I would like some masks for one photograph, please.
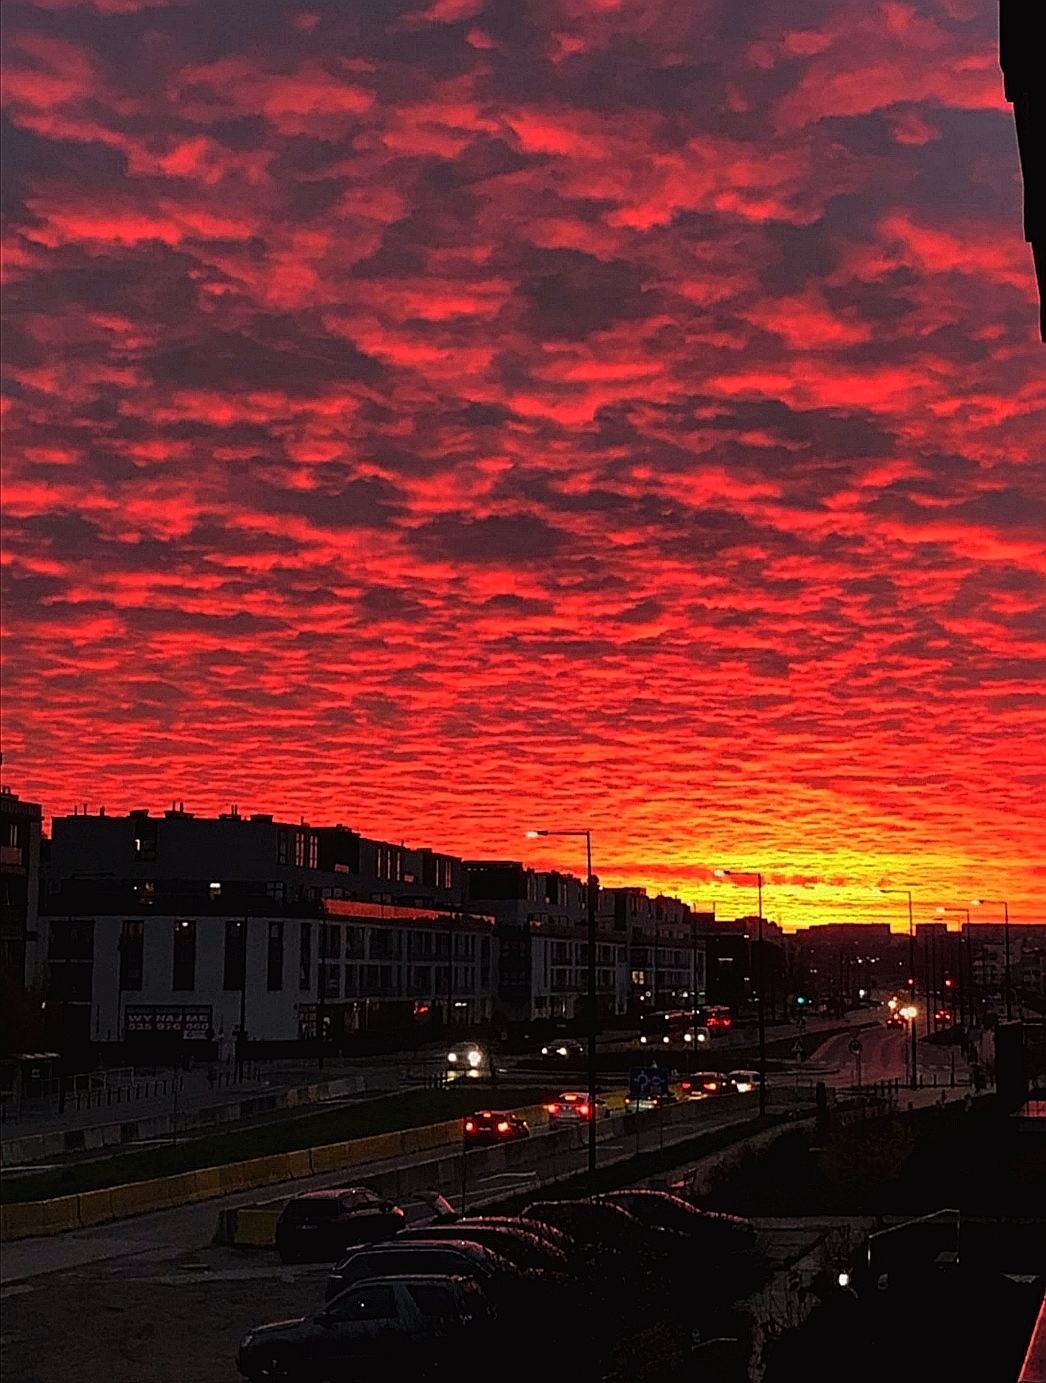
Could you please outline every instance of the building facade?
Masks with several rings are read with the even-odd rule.
[[[5,786],[0,789],[0,989],[7,996],[36,987],[44,980],[43,956],[38,943],[38,916],[42,812],[41,804],[25,801]]]

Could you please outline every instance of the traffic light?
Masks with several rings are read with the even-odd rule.
[[[796,1001],[797,1005],[801,1006],[805,1005],[807,1001],[805,996],[797,996]]]

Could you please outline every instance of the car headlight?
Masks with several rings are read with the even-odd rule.
[[[647,1042],[647,1037],[644,1035],[640,1037],[640,1043],[642,1044],[646,1044]]]
[[[565,1057],[568,1055],[568,1049],[565,1047],[561,1047],[557,1049],[560,1056]]]
[[[470,1066],[474,1068],[479,1066],[481,1062],[481,1053],[474,1050],[468,1053],[468,1062]]]
[[[546,1047],[541,1047],[541,1055],[545,1056],[549,1055],[549,1049]]]
[[[458,1059],[457,1052],[451,1052],[447,1054],[447,1059],[448,1063],[456,1063]]]

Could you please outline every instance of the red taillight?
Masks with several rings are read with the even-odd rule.
[[[464,1126],[465,1132],[470,1133],[475,1131],[475,1125],[473,1120],[467,1120]]]
[[[578,1105],[580,1115],[586,1117],[590,1114],[590,1106],[586,1104]]]
[[[703,1088],[707,1091],[712,1091],[714,1092],[717,1088],[717,1082],[704,1082]]]
[[[500,1121],[497,1125],[497,1131],[500,1133],[506,1133],[510,1131],[510,1124],[506,1121]]]
[[[690,1091],[692,1087],[691,1083],[687,1081],[682,1082],[680,1087],[682,1091]]]
[[[559,1110],[559,1104],[551,1104],[546,1106],[547,1112],[552,1115],[558,1114]]]

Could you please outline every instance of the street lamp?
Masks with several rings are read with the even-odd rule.
[[[587,1045],[589,1121],[588,1130],[588,1168],[590,1177],[594,1177],[596,1169],[596,1128],[597,1116],[596,1093],[596,1040],[597,1034],[596,987],[596,887],[592,869],[591,830],[531,830],[526,832],[527,838],[554,837],[583,837],[586,842],[587,884],[588,959],[587,976],[588,1002],[588,1026]]]
[[[757,975],[756,973],[759,1055],[759,1112],[762,1117],[766,1112],[766,1063],[764,983],[763,928],[762,893],[763,875],[758,872],[746,872],[718,868],[713,871],[716,878],[730,878],[736,883],[750,883],[754,878],[758,892]]]
[[[973,899],[970,906],[1001,906],[1004,910],[1004,980],[1007,1021],[1012,1020],[1012,996],[1010,958],[1010,943],[1008,905],[1005,901],[995,900]],[[969,923],[969,912],[966,917]]]
[[[897,894],[906,895],[908,902],[909,934],[909,974],[908,985],[909,1007],[914,1007],[916,992],[914,944],[915,940],[912,895],[910,888],[887,888],[880,886],[874,890],[880,894]],[[910,1024],[911,1056],[911,1064],[910,1085],[913,1090],[918,1088],[917,1065],[917,1037],[914,1019]]]

